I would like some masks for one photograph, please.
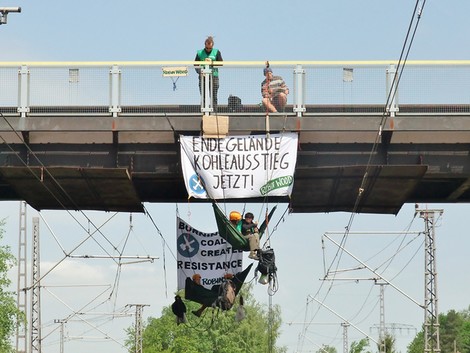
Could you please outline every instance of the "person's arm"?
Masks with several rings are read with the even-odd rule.
[[[268,80],[264,80],[261,84],[261,93],[263,98],[270,98],[269,86],[269,82],[266,81]]]
[[[224,61],[223,60],[220,50],[217,50],[217,54],[215,60],[215,61],[220,62]],[[221,64],[214,64],[214,66],[224,66]]]
[[[256,228],[256,224],[254,223],[244,223],[243,226],[244,235],[254,232]]]
[[[284,80],[282,82],[282,87],[284,90],[284,92],[287,96],[289,93],[289,89]]]

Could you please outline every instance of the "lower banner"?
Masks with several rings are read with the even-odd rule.
[[[195,274],[201,275],[201,283],[205,288],[209,289],[214,285],[221,284],[224,274],[228,273],[235,274],[243,270],[243,251],[239,250],[233,250],[230,244],[220,237],[218,232],[208,233],[202,232],[194,228],[177,216],[177,264],[178,290],[184,289],[186,277],[191,277]]]

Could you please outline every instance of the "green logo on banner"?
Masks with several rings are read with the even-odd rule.
[[[293,176],[288,175],[290,176],[285,176],[281,177],[271,180],[260,188],[260,192],[263,196],[274,190],[290,186],[293,182]]]

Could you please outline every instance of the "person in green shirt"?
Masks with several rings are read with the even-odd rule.
[[[197,51],[195,61],[203,61],[211,63],[211,64],[215,61],[219,62],[223,61],[222,56],[220,50],[214,48],[214,40],[212,36],[208,36],[205,41],[205,47],[202,49]],[[218,103],[217,94],[219,87],[219,73],[218,68],[212,67],[212,101],[214,109],[217,107],[217,101]],[[202,95],[202,76],[200,67],[196,67],[196,71],[199,75],[199,89]]]

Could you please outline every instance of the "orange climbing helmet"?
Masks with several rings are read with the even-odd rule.
[[[236,211],[233,211],[231,212],[229,217],[230,221],[239,221],[243,218],[242,217],[241,213],[240,213]]]

